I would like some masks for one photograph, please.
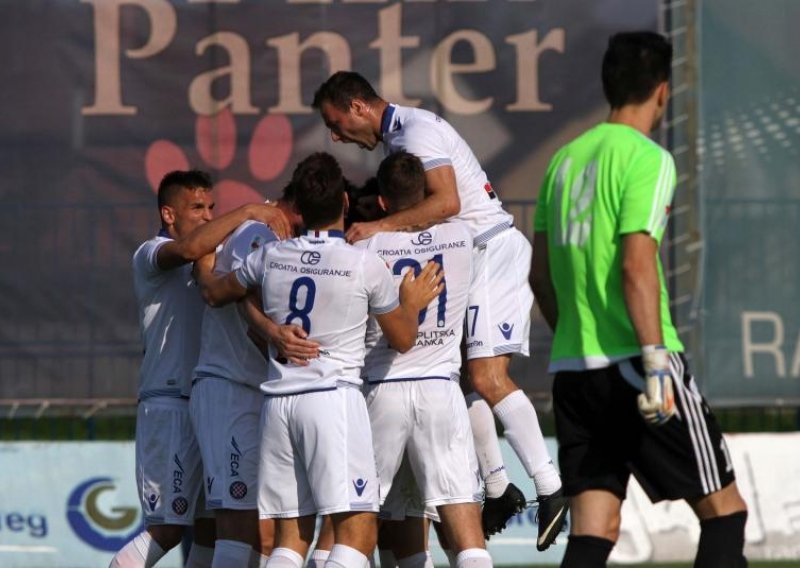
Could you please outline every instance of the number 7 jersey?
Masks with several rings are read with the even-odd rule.
[[[419,328],[415,345],[407,352],[402,354],[391,349],[373,317],[369,322],[367,336],[367,353],[363,375],[370,384],[405,380],[438,379],[455,380],[459,379],[461,360],[460,347],[471,279],[472,253],[472,238],[466,224],[458,220],[434,226],[422,232],[393,232],[379,233],[365,242],[364,246],[384,259],[390,268],[398,287],[407,269],[417,273],[431,260],[441,265],[445,274],[445,290],[419,314]]]
[[[331,390],[343,383],[362,385],[360,376],[365,354],[364,340],[369,313],[378,314],[391,312],[399,306],[397,288],[385,263],[374,253],[348,245],[340,231],[309,231],[301,237],[265,246],[249,255],[241,268],[236,271],[237,279],[247,288],[261,287],[264,311],[276,324],[293,324],[302,327],[310,339],[320,343],[320,356],[304,366],[278,362],[276,349],[271,345],[268,379],[260,387],[266,395],[286,395]]]

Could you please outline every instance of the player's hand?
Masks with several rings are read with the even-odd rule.
[[[291,224],[282,210],[270,203],[271,204],[252,204],[252,219],[263,223],[269,226],[272,231],[282,240],[293,236]]]
[[[643,346],[642,357],[645,374],[645,392],[639,395],[637,400],[639,411],[646,422],[655,425],[665,424],[676,412],[673,389],[672,374],[669,364],[669,355],[665,346]]]
[[[380,232],[380,224],[377,220],[372,222],[353,223],[347,231],[345,236],[348,243],[352,243],[369,238],[379,232]]]
[[[401,305],[415,311],[421,310],[427,307],[429,303],[441,293],[445,287],[444,278],[444,272],[439,264],[430,260],[416,277],[414,271],[410,269],[406,272],[400,286],[400,299]]]
[[[276,347],[280,356],[284,357],[289,362],[301,366],[307,366],[309,360],[319,357],[319,343],[307,339],[308,335],[302,327],[292,324],[286,324],[284,325],[278,325],[277,328],[270,338]]]

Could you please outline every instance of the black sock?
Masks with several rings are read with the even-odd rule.
[[[700,521],[701,531],[698,549],[695,561],[694,568],[743,568],[747,566],[747,562],[743,554],[744,542],[744,532],[747,515],[746,510],[732,514]]]
[[[607,560],[614,545],[612,541],[599,537],[584,535],[569,535],[568,544],[561,564],[561,568],[602,568],[606,566]]]

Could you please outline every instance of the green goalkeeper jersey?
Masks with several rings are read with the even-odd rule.
[[[660,243],[665,230],[675,184],[675,165],[669,153],[640,132],[626,125],[603,123],[591,129],[559,150],[550,163],[540,191],[535,218],[535,230],[547,232],[549,266],[558,304],[558,318],[551,354],[551,371],[602,368],[614,362],[640,353],[640,348],[624,299],[622,276],[622,235],[645,231]],[[663,271],[659,259],[658,270],[661,287],[661,319],[664,342],[670,351],[682,351],[683,347],[671,320]]]

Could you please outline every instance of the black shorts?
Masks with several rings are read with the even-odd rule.
[[[630,474],[634,475],[652,501],[700,498],[721,489],[734,481],[734,473],[727,449],[717,422],[699,391],[682,355],[677,353],[669,355],[674,376],[683,378],[673,382],[677,414],[663,426],[648,425],[639,413],[636,400],[644,386],[641,358],[632,358],[603,369],[585,371],[556,373],[553,387],[553,396],[559,452],[559,462],[565,494],[571,496],[590,489],[605,489],[624,499]]]

